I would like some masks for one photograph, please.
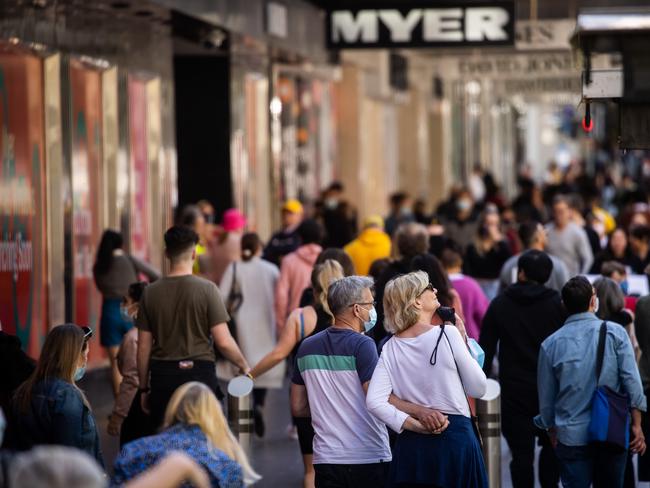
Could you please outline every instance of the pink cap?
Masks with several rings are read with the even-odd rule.
[[[223,215],[222,226],[225,232],[229,232],[241,230],[245,227],[246,223],[246,219],[244,215],[236,208],[232,208],[225,211]]]

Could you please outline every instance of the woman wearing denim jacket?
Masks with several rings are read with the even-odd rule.
[[[86,367],[89,348],[88,341],[92,335],[92,329],[71,324],[56,326],[48,333],[35,371],[17,390],[12,407],[12,418],[9,427],[11,447],[20,450],[28,450],[37,445],[50,444],[70,446],[84,451],[96,459],[100,465],[104,467],[96,424],[87,399],[75,383],[82,378]]]

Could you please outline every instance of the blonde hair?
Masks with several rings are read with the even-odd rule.
[[[426,288],[429,283],[429,276],[423,271],[417,271],[405,275],[399,276],[388,282],[385,288],[383,300],[384,313],[385,315],[384,325],[387,331],[395,334],[403,331],[416,324],[419,317],[419,312],[414,305],[417,298]]]
[[[335,281],[344,277],[345,276],[343,268],[340,263],[332,259],[327,259],[322,263],[315,266],[312,272],[311,279],[315,300],[323,309],[326,313],[333,317],[327,301],[327,297],[329,286]]]
[[[167,428],[176,424],[197,425],[206,436],[212,446],[222,451],[241,466],[245,484],[251,484],[262,478],[254,471],[246,455],[229,428],[220,404],[213,392],[204,383],[194,382],[188,382],[179,387],[174,393],[169,402],[165,414],[163,428]]]

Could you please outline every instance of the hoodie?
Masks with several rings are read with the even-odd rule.
[[[558,292],[539,284],[531,282],[518,282],[508,287],[492,301],[483,319],[479,343],[485,352],[484,372],[490,374],[494,357],[499,343],[499,379],[502,390],[503,411],[516,412],[533,416],[538,413],[537,383],[537,362],[541,343],[561,327],[567,317]]]
[[[310,286],[311,273],[318,256],[322,251],[322,247],[317,244],[306,244],[284,257],[281,262],[280,275],[276,288],[275,295],[276,317],[279,330],[283,327],[290,312],[299,306],[301,296],[305,288]]]
[[[391,247],[391,241],[389,236],[384,232],[377,228],[367,228],[356,239],[344,247],[344,251],[350,256],[354,264],[357,275],[367,276],[372,263],[376,260],[390,257]]]

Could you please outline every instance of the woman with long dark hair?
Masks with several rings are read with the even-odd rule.
[[[130,284],[138,281],[138,274],[144,274],[150,281],[154,281],[160,277],[160,273],[148,264],[141,260],[126,253],[123,249],[123,238],[121,233],[108,229],[103,234],[98,248],[93,270],[95,283],[103,298],[100,325],[100,343],[107,351],[111,367],[111,375],[114,397],[118,395],[121,378],[117,364],[117,354],[124,335],[134,326],[130,318],[121,314],[120,305],[124,296],[128,295],[128,289]]]
[[[84,375],[89,351],[89,340],[92,336],[92,330],[88,327],[82,327],[72,324],[65,324],[53,328],[46,337],[35,371],[17,390],[13,402],[9,425],[9,447],[19,450],[28,450],[37,445],[54,444],[74,447],[86,452],[93,457],[103,466],[103,462],[95,420],[86,397],[76,384]]]

